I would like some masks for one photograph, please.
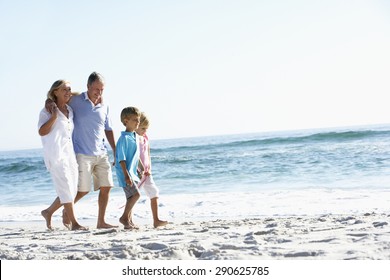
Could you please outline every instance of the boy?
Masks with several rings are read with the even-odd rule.
[[[139,184],[139,179],[137,175],[137,170],[139,159],[138,137],[135,131],[138,127],[140,122],[140,111],[134,107],[125,107],[121,113],[121,120],[126,129],[126,130],[122,132],[120,137],[117,142],[116,148],[115,165],[116,172],[120,188],[122,186],[126,196],[126,205],[123,214],[119,220],[124,226],[125,229],[139,229],[132,221],[132,209],[140,197],[137,185]]]

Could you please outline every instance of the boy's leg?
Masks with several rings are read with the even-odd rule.
[[[169,223],[166,221],[161,221],[158,216],[158,197],[156,197],[151,199],[151,208],[154,222],[154,226],[155,228],[167,225]]]
[[[119,221],[123,224],[125,229],[132,229],[136,228],[132,221],[132,210],[134,206],[140,197],[140,194],[137,192],[127,199],[125,208],[123,214],[120,218]]]

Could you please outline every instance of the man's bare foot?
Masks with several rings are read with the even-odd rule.
[[[80,225],[78,224],[73,224],[71,229],[72,231],[75,230],[88,230],[88,228]]]
[[[97,225],[97,229],[105,229],[112,228],[116,228],[119,226],[113,225],[108,224],[104,222],[102,223],[98,223]]]
[[[46,221],[46,225],[49,230],[53,230],[53,229],[51,225],[51,216],[47,210],[43,210],[42,209],[41,214],[44,218]]]
[[[72,229],[72,225],[70,220],[67,215],[65,209],[63,209],[62,214],[62,220],[63,224],[66,228],[70,230]]]
[[[154,226],[155,228],[165,226],[169,223],[166,221],[165,221],[158,220],[154,222]]]

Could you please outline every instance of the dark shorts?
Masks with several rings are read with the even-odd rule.
[[[125,193],[127,199],[131,198],[131,197],[137,193],[139,193],[139,191],[136,183],[135,182],[132,186],[128,186],[128,185],[125,187],[123,189]]]

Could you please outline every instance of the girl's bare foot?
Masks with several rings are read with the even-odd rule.
[[[130,226],[131,224],[132,229],[136,229],[137,231],[139,228],[139,226],[138,226],[131,221],[130,222]]]
[[[155,228],[164,226],[168,224],[168,222],[166,221],[156,220],[158,221],[154,221],[154,226]]]
[[[53,229],[51,225],[51,216],[47,210],[43,210],[42,209],[41,214],[44,218],[46,221],[46,225],[49,230],[53,230]]]

